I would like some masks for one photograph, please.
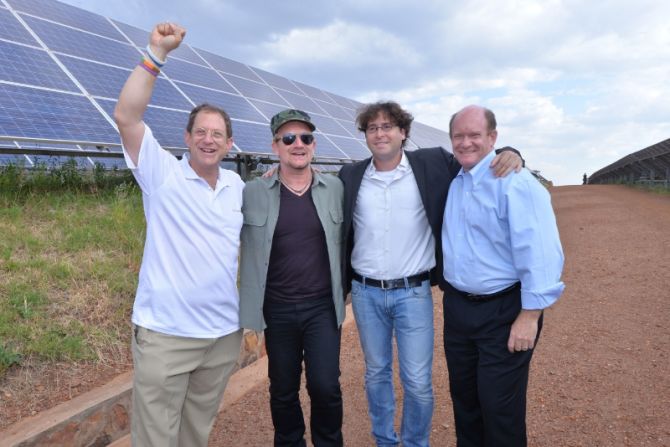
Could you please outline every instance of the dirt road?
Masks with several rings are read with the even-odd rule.
[[[620,186],[588,186],[553,187],[552,194],[566,259],[563,278],[567,288],[559,303],[547,311],[542,336],[532,363],[528,404],[529,445],[534,446],[604,446],[670,446],[670,425],[667,414],[670,408],[670,196],[661,196]],[[265,382],[221,414],[211,437],[210,446],[271,446],[272,437],[267,387]],[[363,360],[353,324],[343,332],[342,379],[345,413],[344,432],[345,446],[372,446],[363,385]],[[431,443],[435,446],[455,446],[453,419],[448,392],[448,381],[439,329],[436,334],[434,377],[436,402]],[[442,326],[441,295],[434,288],[436,329]],[[303,389],[303,403],[308,401]],[[310,411],[303,405],[306,416]]]

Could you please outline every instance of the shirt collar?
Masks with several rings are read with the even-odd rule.
[[[185,178],[191,180],[203,180],[193,169],[189,163],[190,157],[189,152],[185,152],[182,157],[180,162],[182,169]],[[231,186],[231,184],[227,176],[222,173],[223,169],[219,167],[217,182],[217,190],[224,187]]]
[[[407,157],[403,149],[400,163],[394,168],[399,174],[404,174],[412,170]],[[374,177],[377,172],[379,172],[374,165],[374,160],[372,159],[369,164],[366,170],[365,175],[368,177]]]
[[[477,184],[481,180],[485,174],[490,169],[489,166],[491,162],[496,155],[495,150],[491,150],[488,154],[466,173],[462,168],[458,175],[464,175],[468,174],[472,177],[473,184]]]
[[[311,167],[312,173],[312,187],[320,184],[324,184],[323,175],[325,175],[312,168]],[[274,185],[279,185],[280,181],[279,176],[279,169],[278,167],[268,179],[267,186],[269,188],[276,186]]]

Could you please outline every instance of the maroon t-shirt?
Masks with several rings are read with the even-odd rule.
[[[294,194],[283,185],[280,185],[280,206],[277,224],[274,232],[267,277],[265,299],[284,302],[296,302],[318,298],[331,297],[332,293],[329,261],[324,231],[312,199],[311,188],[301,196]]]

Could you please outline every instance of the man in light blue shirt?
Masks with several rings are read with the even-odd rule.
[[[450,134],[454,156],[463,167],[449,188],[442,230],[442,244],[444,259],[444,340],[456,426],[457,445],[461,447],[480,446],[525,446],[527,442],[525,421],[528,374],[533,350],[541,332],[543,311],[558,299],[564,288],[560,278],[563,265],[563,255],[549,194],[527,169],[502,179],[494,177],[488,166],[495,155],[493,149],[497,136],[495,115],[490,110],[477,106],[468,106],[453,116],[450,123]]]

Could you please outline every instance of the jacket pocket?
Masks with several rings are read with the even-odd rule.
[[[250,246],[259,247],[264,246],[265,231],[268,219],[268,214],[267,210],[258,210],[248,211],[248,210],[243,213],[243,224],[241,232],[241,239],[242,243]],[[242,248],[243,254],[246,252],[243,244]]]
[[[252,226],[256,227],[259,226],[263,226],[267,223],[268,215],[267,210],[255,210],[253,211],[245,211],[243,217],[243,224]]]
[[[330,221],[329,235],[337,244],[341,244],[343,239],[343,214],[341,208],[331,208],[329,212],[331,223]]]

